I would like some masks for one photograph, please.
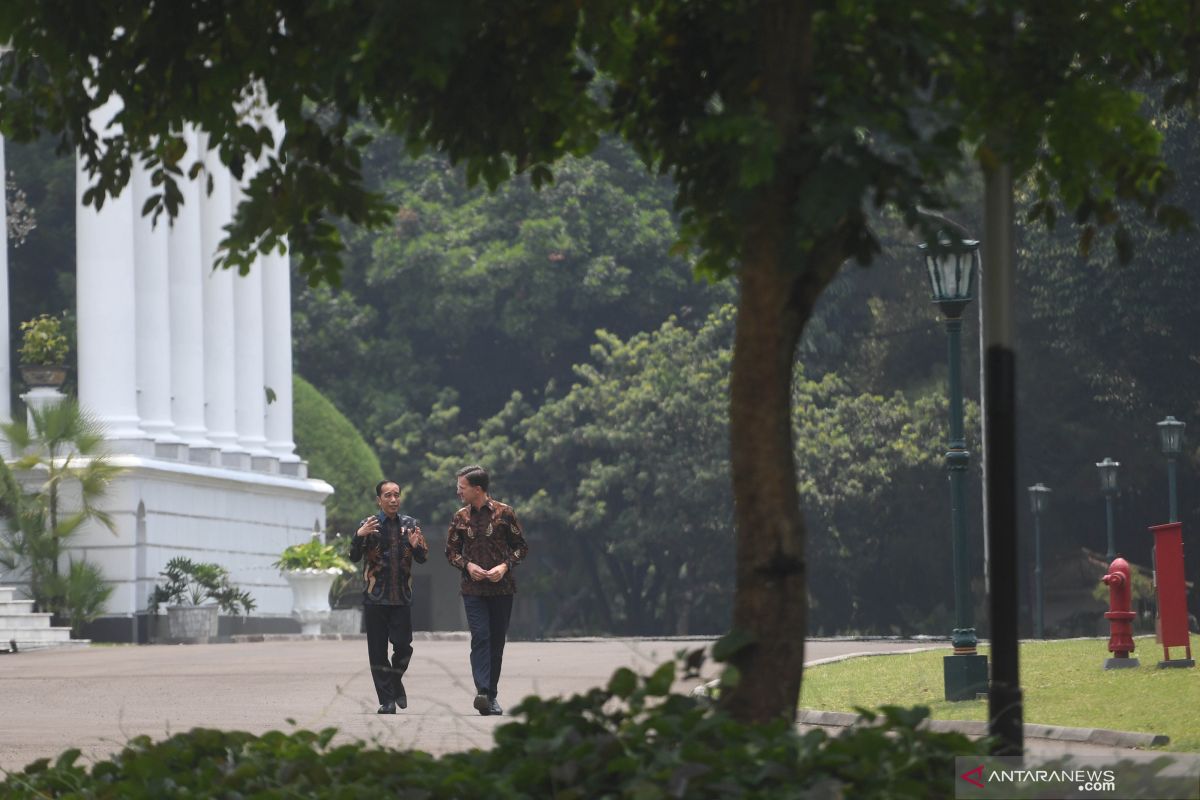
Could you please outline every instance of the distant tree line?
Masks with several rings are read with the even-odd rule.
[[[728,628],[733,561],[727,403],[732,287],[695,281],[691,253],[670,250],[678,235],[668,182],[648,176],[625,147],[608,142],[591,158],[564,161],[553,185],[538,191],[519,178],[492,193],[467,189],[462,173],[433,155],[409,160],[396,140],[380,139],[366,164],[400,209],[384,232],[345,231],[351,247],[341,286],[309,288],[297,275],[294,329],[297,371],[347,416],[374,449],[384,472],[407,485],[406,507],[421,518],[442,519],[454,506],[452,471],[463,462],[484,461],[496,471],[496,494],[524,511],[535,548],[524,590],[538,597],[541,632],[718,633]],[[793,394],[798,486],[811,530],[812,632],[945,632],[952,622],[948,493],[941,461],[945,443],[945,335],[927,289],[916,243],[898,221],[881,220],[883,251],[869,269],[847,264],[824,296],[805,332]],[[1196,236],[1169,237],[1133,222],[1134,262],[1122,265],[1112,244],[1097,240],[1085,255],[1067,220],[1054,231],[1021,230],[1020,253],[1020,485],[1043,481],[1055,490],[1043,527],[1047,561],[1104,545],[1104,515],[1094,464],[1108,454],[1122,462],[1117,547],[1139,562],[1149,563],[1148,525],[1166,520],[1165,468],[1153,423],[1168,413],[1197,425],[1198,338],[1190,299],[1200,295],[1200,277],[1190,263]],[[73,171],[48,145],[10,145],[7,162],[39,222],[11,257],[13,326],[36,313],[73,309]],[[1195,211],[1199,204],[1195,123],[1182,113],[1158,121],[1180,180],[1174,200]],[[970,306],[964,328],[964,366],[974,475],[979,473],[976,306]],[[1180,507],[1185,526],[1200,510],[1196,447],[1189,444],[1180,462]],[[982,590],[978,491],[968,499],[977,581]],[[353,502],[370,505],[363,487],[339,486],[338,517],[353,516]],[[1025,536],[1023,560],[1032,571],[1031,536]],[[960,222],[981,232],[981,219],[968,214]],[[960,190],[978,195],[981,187],[967,179]]]

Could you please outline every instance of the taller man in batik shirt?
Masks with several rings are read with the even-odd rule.
[[[490,497],[488,493],[489,475],[483,467],[473,464],[458,471],[457,495],[466,505],[453,516],[449,526],[446,550],[447,560],[462,573],[461,591],[471,636],[470,658],[476,693],[474,708],[482,715],[501,715],[503,711],[497,700],[499,678],[516,585],[512,570],[527,556],[528,548],[513,508]]]

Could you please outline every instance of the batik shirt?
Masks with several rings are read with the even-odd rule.
[[[449,563],[462,572],[461,590],[463,595],[486,596],[512,594],[516,592],[516,584],[512,569],[526,557],[528,548],[520,525],[512,508],[489,497],[478,510],[466,505],[455,514],[449,525],[446,553]],[[508,570],[502,579],[496,582],[484,579],[480,581],[472,580],[467,571],[467,563],[474,563],[486,571],[502,563],[508,564]]]
[[[425,563],[429,550],[416,519],[401,514],[391,520],[381,513],[376,516],[380,521],[378,532],[364,536],[353,536],[349,558],[356,563],[364,558],[363,579],[365,583],[364,603],[383,605],[412,605],[412,562]],[[417,531],[418,547],[412,547],[408,540],[408,530]]]

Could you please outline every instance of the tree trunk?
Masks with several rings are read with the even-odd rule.
[[[822,241],[798,242],[795,202],[811,162],[806,128],[813,60],[812,4],[795,0],[764,2],[758,28],[762,66],[760,98],[779,140],[773,181],[763,187],[747,219],[752,220],[741,243],[740,290],[731,379],[730,434],[737,548],[736,589],[728,662],[740,672],[740,681],[722,694],[722,705],[739,719],[752,723],[795,717],[802,677],[807,618],[806,533],[797,490],[791,424],[791,388],[796,345],[818,297],[849,253],[848,220],[836,225]]]
[[[737,549],[737,576],[731,642],[745,641],[728,660],[740,673],[740,682],[722,695],[722,704],[739,720],[754,722],[795,717],[802,677],[807,618],[806,532],[797,491],[791,421],[791,388],[796,345],[818,297],[846,256],[835,240],[799,256],[788,244],[787,204],[778,204],[780,211],[763,217],[756,242],[750,243],[742,269],[731,381],[730,434]]]

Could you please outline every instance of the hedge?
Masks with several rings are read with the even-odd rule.
[[[298,453],[308,461],[308,475],[328,481],[336,491],[326,504],[327,527],[330,531],[350,533],[348,528],[374,509],[374,486],[384,477],[378,458],[350,421],[312,385],[299,376],[294,376],[294,437]]]

